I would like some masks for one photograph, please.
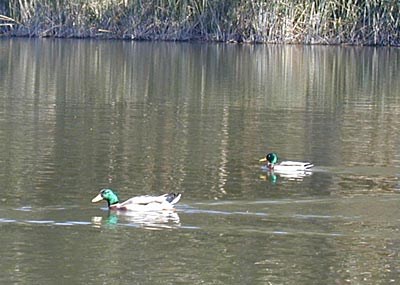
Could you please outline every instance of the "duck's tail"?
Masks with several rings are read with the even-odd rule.
[[[179,202],[180,199],[182,195],[181,193],[170,193],[166,195],[166,201],[173,205]]]
[[[306,162],[304,166],[305,170],[309,170],[313,167],[315,166],[311,163],[309,162],[308,162],[307,163]]]

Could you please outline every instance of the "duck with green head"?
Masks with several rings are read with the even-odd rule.
[[[285,161],[278,163],[278,155],[275,153],[269,153],[264,157],[259,160],[261,162],[266,162],[266,164],[262,167],[267,170],[272,171],[279,173],[293,173],[297,172],[310,171],[311,169],[314,165],[310,162]]]
[[[134,197],[127,200],[123,202],[120,202],[118,196],[112,189],[107,188],[105,189],[101,189],[98,195],[92,199],[92,203],[95,203],[104,200],[106,201],[110,210],[135,211],[157,211],[174,210],[174,205],[178,203],[181,197],[181,193],[171,193],[158,196],[153,196],[147,195]]]

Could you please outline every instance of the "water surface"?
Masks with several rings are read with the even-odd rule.
[[[378,48],[203,44],[117,41],[0,39],[0,174],[1,196],[0,216],[1,244],[1,283],[53,284],[57,282],[69,284],[321,284],[394,284],[399,282],[399,178],[400,53],[398,49]],[[90,201],[102,187],[115,188],[123,199],[142,194],[159,194],[172,191],[183,192],[183,197],[175,213],[146,215],[109,213],[103,204],[91,206]],[[282,159],[312,161],[316,166],[313,174],[305,177],[274,176],[261,170],[258,160],[267,151],[276,151]]]

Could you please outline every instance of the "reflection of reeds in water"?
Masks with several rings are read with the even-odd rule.
[[[57,179],[41,180],[48,171],[56,171],[54,167],[60,161],[77,160],[82,164],[68,173],[67,177],[81,177],[85,184],[89,177],[112,178],[112,182],[125,181],[121,187],[126,191],[133,188],[148,191],[190,191],[197,186],[214,198],[221,198],[232,189],[232,181],[236,186],[247,179],[247,170],[239,163],[247,163],[265,150],[250,150],[255,146],[268,140],[268,147],[280,147],[283,156],[296,159],[309,158],[315,160],[312,145],[329,156],[331,165],[397,166],[399,161],[398,138],[400,102],[396,92],[400,89],[399,54],[396,49],[366,48],[260,45],[235,46],[225,45],[176,45],[172,43],[132,43],[124,41],[32,41],[3,41],[3,63],[9,63],[0,79],[6,91],[3,96],[4,109],[12,112],[3,118],[10,126],[4,136],[24,143],[4,153],[10,166],[2,175],[29,181],[36,179],[40,188],[59,183]],[[66,160],[63,143],[77,142]],[[18,110],[12,108],[22,94],[30,104],[19,104]],[[35,129],[39,129],[37,135],[25,136]],[[15,117],[21,118],[24,124],[15,124]],[[88,169],[89,174],[83,177],[81,169]],[[27,159],[34,159],[35,163],[27,164]],[[64,72],[59,72],[59,66],[64,66]],[[85,105],[85,116],[81,111]],[[234,152],[241,148],[240,154]]]
[[[326,44],[338,44],[342,43],[363,44],[396,45],[400,44],[400,22],[398,17],[400,8],[398,1],[369,0],[365,1],[348,0],[304,1],[279,0],[275,1],[204,1],[194,0],[176,1],[154,0],[134,1],[97,0],[89,1],[10,0],[7,5],[0,4],[0,21],[0,31],[15,35],[70,37],[103,37],[139,39],[186,40],[195,39],[219,41],[250,42]]]

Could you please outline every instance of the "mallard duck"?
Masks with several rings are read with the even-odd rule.
[[[120,203],[117,195],[110,189],[102,189],[98,195],[92,199],[92,203],[98,202],[102,200],[106,200],[110,210],[133,211],[157,211],[174,210],[174,205],[179,201],[181,197],[181,193],[171,193],[158,196],[151,196],[147,195],[134,197]]]
[[[276,153],[268,153],[265,157],[260,159],[259,161],[262,162],[266,162],[268,163],[262,167],[268,170],[276,172],[277,173],[292,173],[308,171],[314,166],[312,163],[308,162],[285,161],[278,163],[278,157]]]

